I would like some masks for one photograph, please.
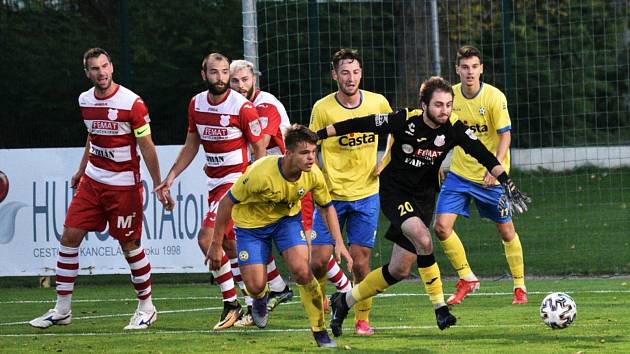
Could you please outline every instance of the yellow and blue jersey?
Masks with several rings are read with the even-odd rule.
[[[454,93],[453,112],[457,114],[462,122],[470,128],[489,151],[496,155],[497,148],[500,140],[499,135],[511,129],[511,122],[508,110],[506,97],[500,90],[491,85],[482,82],[480,90],[474,98],[466,98],[462,92],[461,83],[453,86]],[[460,176],[477,183],[482,183],[487,169],[479,163],[475,158],[469,155],[460,147],[455,147],[451,163],[451,171]],[[510,167],[510,155],[508,150],[504,159],[500,162],[508,174]]]
[[[240,176],[227,194],[235,204],[232,211],[232,218],[236,226],[242,228],[258,228],[267,226],[285,217],[297,215],[301,209],[300,199],[311,190],[314,202],[323,207],[329,206],[331,199],[322,172],[315,164],[309,172],[303,172],[297,181],[289,181],[283,176],[280,166],[282,156],[275,156],[267,156],[258,160],[248,168],[244,174]]]
[[[378,137],[375,133],[352,133],[321,141],[322,170],[331,195],[334,200],[355,201],[378,193],[379,187],[378,177],[374,176],[373,172],[377,161]],[[336,97],[336,93],[332,93],[316,102],[311,113],[310,129],[316,131],[332,124],[349,119],[379,113],[388,113],[393,110],[384,96],[360,89],[361,99],[360,105],[354,108],[347,108],[340,104]]]

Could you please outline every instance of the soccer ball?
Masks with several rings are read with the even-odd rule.
[[[540,307],[540,316],[544,323],[553,329],[564,329],[573,323],[576,317],[577,310],[575,301],[567,294],[560,292],[555,292],[547,295],[543,300]]]

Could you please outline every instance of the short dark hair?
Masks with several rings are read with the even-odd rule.
[[[287,150],[293,150],[297,147],[299,143],[304,142],[312,144],[317,144],[318,138],[317,134],[304,125],[294,124],[285,130],[285,145]]]
[[[204,57],[204,58],[202,62],[202,68],[205,72],[207,69],[207,64],[210,60],[219,61],[225,61],[229,64],[230,64],[230,60],[225,56],[219,53],[211,53]]]
[[[480,61],[481,64],[482,62],[481,52],[476,47],[469,45],[467,45],[462,47],[457,51],[456,60],[456,65],[459,65],[461,59],[465,58],[478,57]]]
[[[420,101],[424,103],[428,106],[433,95],[434,91],[442,91],[450,94],[454,97],[454,92],[451,85],[448,81],[441,77],[437,76],[433,76],[422,83],[420,87],[419,95]]]
[[[359,63],[359,67],[362,68],[362,60],[358,53],[358,51],[356,50],[346,48],[342,48],[333,55],[332,62],[332,66],[335,71],[337,71],[340,65],[340,62],[344,60],[349,60],[353,61],[355,60]]]
[[[100,56],[101,55],[105,55],[110,63],[112,62],[111,59],[110,55],[104,49],[96,47],[88,49],[84,54],[83,57],[83,61],[84,69],[87,70],[87,61],[92,58],[96,58]]]

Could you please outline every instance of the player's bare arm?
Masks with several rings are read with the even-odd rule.
[[[156,149],[150,134],[148,135],[137,138],[137,142],[146,165],[152,180],[153,185],[154,187],[160,184],[160,169]],[[157,198],[163,205],[166,210],[172,210],[174,205],[174,201],[169,193],[157,193]]]
[[[221,267],[222,253],[222,247],[225,230],[229,221],[234,203],[229,197],[224,197],[219,204],[212,239],[203,264],[209,265],[210,270],[217,270]]]
[[[496,153],[496,157],[498,161],[504,161],[511,143],[511,133],[509,130],[499,134],[499,141]],[[489,187],[493,187],[496,183],[496,178],[489,173],[486,173],[484,177],[484,186]]]
[[[79,165],[79,167],[75,173],[71,178],[71,188],[75,188],[77,187],[80,180],[84,173],[89,159],[90,149],[90,144],[89,135],[87,138],[85,147],[83,155]]]
[[[269,139],[266,140],[266,144],[265,141],[265,137],[270,138],[268,134],[264,134],[262,138],[255,142],[251,142],[251,146],[253,151],[255,161],[256,160],[257,160],[265,156],[266,156],[266,147],[269,141]]]
[[[197,132],[189,132],[187,135],[186,140],[167,176],[160,184],[155,187],[154,192],[155,192],[164,196],[168,195],[169,190],[176,177],[184,171],[190,164],[198,152],[201,141]]]

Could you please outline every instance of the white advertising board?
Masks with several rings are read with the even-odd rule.
[[[0,149],[0,170],[9,177],[9,193],[0,204],[0,276],[54,275],[57,254],[67,208],[74,192],[69,186],[70,177],[77,170],[84,148],[47,148],[43,149]],[[207,272],[207,268],[203,264],[203,256],[197,244],[197,234],[203,218],[207,212],[207,182],[202,169],[204,162],[201,152],[187,169],[175,182],[170,191],[177,204],[172,212],[166,212],[152,191],[152,183],[142,161],[142,175],[145,192],[142,244],[152,265],[153,273]],[[110,238],[106,230],[102,233],[89,232],[81,246],[80,255],[80,274],[129,274],[129,268],[115,239]],[[182,146],[159,146],[158,154],[164,178]]]

